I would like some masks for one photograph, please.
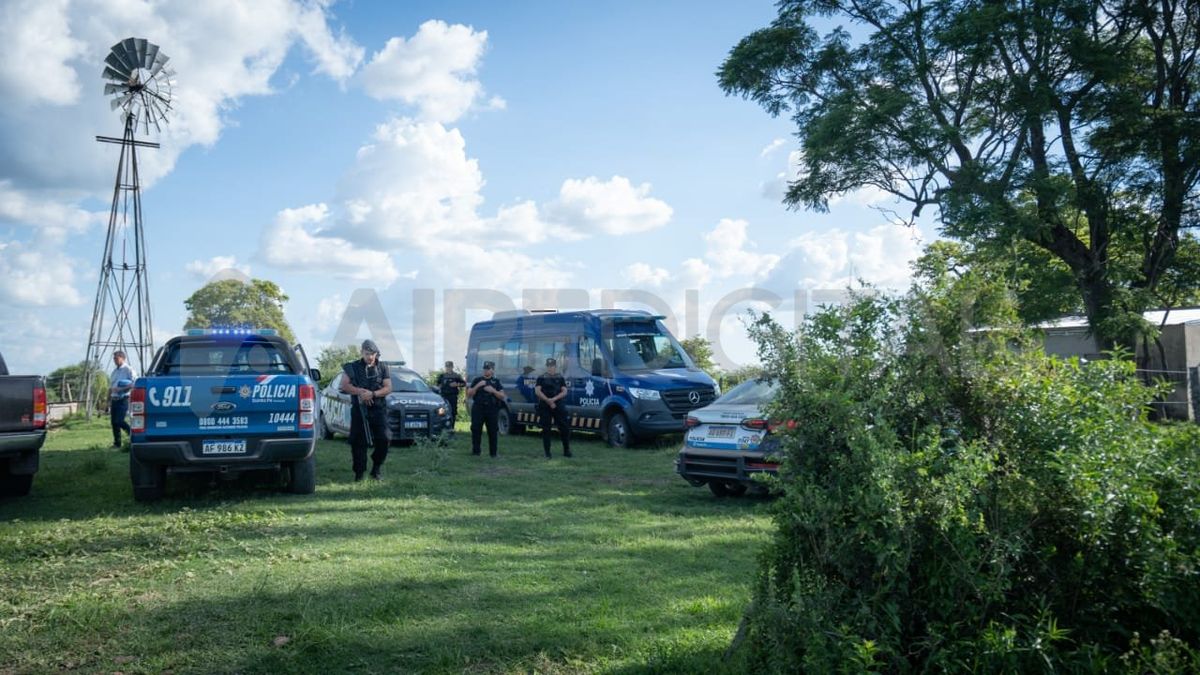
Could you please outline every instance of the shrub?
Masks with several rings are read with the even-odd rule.
[[[781,437],[786,456],[773,509],[777,532],[763,553],[748,621],[746,658],[754,668],[776,671],[836,672],[981,671],[1067,671],[1190,672],[1200,667],[1197,644],[1200,622],[1200,433],[1195,425],[1160,426],[1146,421],[1147,403],[1156,393],[1134,378],[1133,364],[1122,358],[1085,364],[1048,357],[1008,323],[1013,315],[1003,289],[969,278],[916,289],[904,298],[862,298],[812,317],[801,330],[791,334],[763,316],[752,327],[767,372],[779,374],[781,389],[771,415],[801,422]],[[983,321],[994,330],[972,331],[966,327]],[[1147,647],[1137,636],[1157,636]]]

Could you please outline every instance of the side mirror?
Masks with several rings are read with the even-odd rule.
[[[311,379],[315,382],[319,383],[321,379],[321,374],[319,369],[313,368],[309,370],[309,375]]]
[[[592,362],[591,373],[594,376],[604,376],[604,362],[602,358],[594,358]]]

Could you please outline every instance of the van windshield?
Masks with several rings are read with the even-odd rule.
[[[614,368],[625,371],[637,371],[682,368],[688,368],[691,364],[684,351],[671,335],[660,330],[656,323],[643,322],[615,323],[612,327],[612,334],[604,339],[613,359]]]

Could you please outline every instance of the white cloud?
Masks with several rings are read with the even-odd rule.
[[[250,277],[251,270],[248,264],[238,264],[236,256],[216,256],[206,260],[195,260],[188,263],[184,268],[196,278],[203,280],[231,277]]]
[[[895,224],[883,224],[863,232],[848,232],[836,229],[820,233],[807,233],[789,242],[788,252],[778,264],[764,285],[778,292],[787,292],[796,288],[823,289],[840,289],[855,284],[861,280],[881,288],[904,289],[911,281],[911,262],[921,255],[923,248],[922,233],[906,226]]]
[[[80,268],[80,263],[55,251],[32,249],[23,243],[12,242],[0,245],[0,303],[18,306],[49,307],[80,305],[83,298],[75,287],[75,269]]]
[[[72,36],[68,21],[66,0],[19,0],[0,7],[0,44],[4,44],[8,57],[0,62],[0,91],[5,94],[5,103],[64,105],[74,103],[80,96],[79,78],[74,68],[67,63],[84,55],[84,43]]]
[[[322,335],[332,334],[339,324],[346,309],[347,301],[341,294],[337,293],[319,300],[316,306],[316,310],[313,329],[315,333]]]
[[[653,267],[645,263],[637,262],[626,267],[623,271],[623,275],[629,282],[635,286],[650,286],[657,287],[662,285],[670,276],[669,272],[663,268]]]
[[[260,242],[259,255],[265,262],[277,268],[322,273],[341,278],[389,284],[399,276],[389,253],[360,248],[343,239],[309,231],[306,226],[321,223],[328,219],[330,209],[324,204],[314,204],[293,209],[285,209],[279,212],[273,225],[264,229]]]
[[[417,108],[422,119],[427,121],[452,122],[465,114],[482,94],[483,88],[475,76],[487,44],[487,33],[459,24],[450,25],[440,20],[430,20],[422,24],[412,38],[392,37],[382,50],[374,54],[361,73],[363,86],[369,95],[378,99],[402,101]],[[504,107],[503,99],[494,96],[486,105],[490,108]]]
[[[748,223],[744,219],[721,219],[713,231],[703,236],[707,246],[706,258],[711,264],[713,270],[721,277],[729,277],[739,273],[753,277],[765,276],[778,262],[781,256],[774,254],[762,254],[754,252],[755,245],[749,239],[747,232]]]
[[[585,235],[597,233],[616,235],[637,233],[661,227],[669,221],[674,210],[663,201],[648,196],[652,186],[648,182],[635,186],[625,177],[617,175],[605,182],[593,177],[582,179],[567,179],[562,185],[557,199],[545,206],[544,215],[546,220],[558,223],[570,230]]]
[[[779,148],[786,144],[786,140],[783,138],[776,138],[761,150],[760,157],[764,157],[764,158],[773,153]]]
[[[41,198],[38,194],[22,192],[13,188],[11,181],[0,179],[0,222],[7,222],[32,228],[46,244],[61,244],[68,235],[83,233],[92,224],[105,222],[108,214],[97,212],[90,212],[73,205],[51,198]]]
[[[785,171],[778,172],[775,177],[762,183],[760,187],[763,196],[773,201],[781,201],[786,195],[789,183],[799,178],[803,169],[803,152],[799,150],[794,150],[788,153]]]
[[[345,34],[344,30],[335,36],[329,29],[323,3],[304,6],[297,18],[297,26],[296,31],[316,62],[314,72],[322,73],[340,82],[344,82],[353,75],[363,58],[365,50]]]

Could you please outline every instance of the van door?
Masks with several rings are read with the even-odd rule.
[[[611,394],[610,379],[606,376],[610,371],[596,339],[590,336],[583,336],[577,344],[570,345],[575,353],[569,355],[567,377],[571,391],[568,395],[568,410],[571,414],[572,426],[579,429],[599,431],[601,424],[601,402]]]

